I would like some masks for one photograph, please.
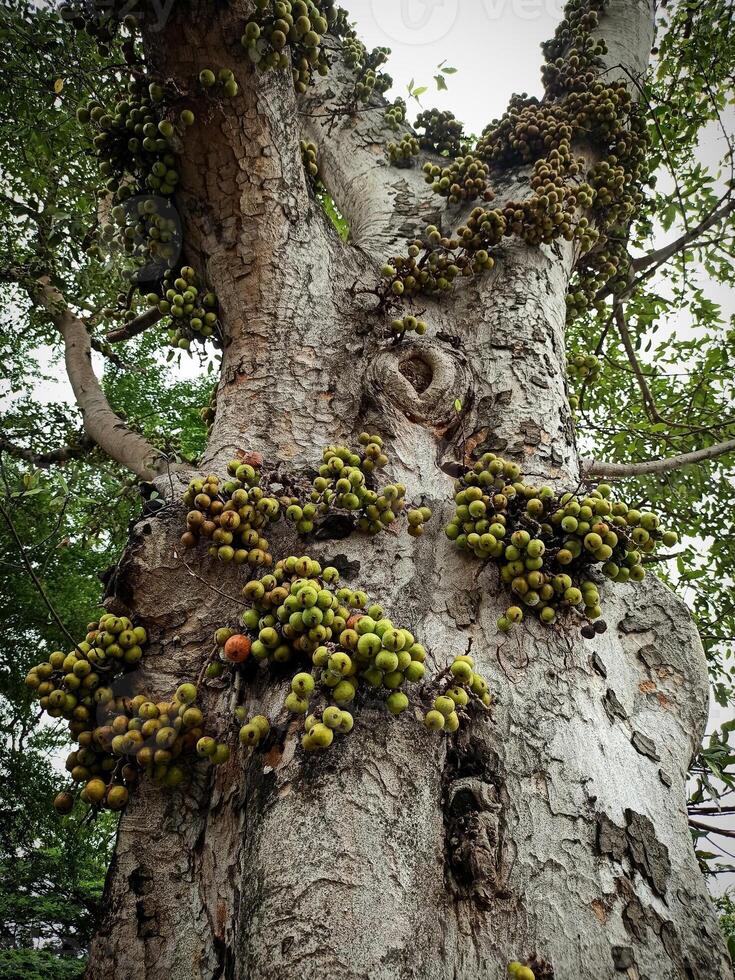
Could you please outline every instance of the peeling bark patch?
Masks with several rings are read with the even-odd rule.
[[[660,756],[656,753],[655,744],[652,740],[638,732],[633,732],[631,739],[631,743],[639,754],[647,756],[654,761],[660,761]]]
[[[603,902],[598,899],[594,899],[591,903],[592,910],[599,922],[605,924],[607,917],[607,911]]]
[[[671,866],[667,847],[658,840],[654,826],[648,818],[630,809],[626,809],[625,814],[626,826],[620,827],[605,814],[598,814],[597,833],[597,848],[600,855],[606,856],[620,864],[628,860],[633,870],[637,870],[657,894],[665,896]]]
[[[622,917],[623,923],[628,933],[638,941],[641,942],[645,939],[647,928],[646,913],[640,901],[634,895],[623,909]]]
[[[466,593],[462,593],[454,598],[450,607],[449,603],[446,607],[447,612],[451,617],[459,628],[463,628],[472,624],[476,621],[478,611],[481,599],[481,592],[469,589]]]
[[[536,954],[534,953],[528,958],[527,963],[528,967],[533,971],[536,980],[554,980],[554,970],[551,964]]]
[[[635,961],[631,947],[613,946],[611,951],[613,962],[615,969],[619,971],[625,971],[635,967]]]
[[[600,856],[608,856],[621,864],[627,852],[627,842],[625,829],[617,826],[606,814],[598,815],[597,839],[597,848]]]
[[[654,826],[648,818],[627,808],[625,812],[631,856],[634,865],[649,882],[657,893],[663,896],[666,892],[667,882],[671,869],[668,850],[656,837]]]
[[[627,718],[627,713],[612,689],[608,689],[603,699],[603,704],[606,712],[611,722],[618,718],[623,720]]]

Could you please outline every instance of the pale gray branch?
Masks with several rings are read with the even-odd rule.
[[[78,405],[82,413],[84,428],[89,437],[112,458],[144,480],[151,480],[165,465],[164,456],[141,435],[130,429],[110,407],[92,367],[91,358],[91,340],[85,325],[71,312],[58,289],[45,276],[27,285],[33,303],[46,310],[64,340],[66,370]]]
[[[406,239],[418,236],[427,224],[438,222],[446,206],[445,200],[434,193],[424,179],[420,166],[428,157],[419,157],[410,168],[398,168],[390,165],[385,144],[413,131],[407,124],[394,133],[384,121],[385,100],[375,95],[367,108],[361,104],[354,113],[344,113],[343,108],[350,100],[355,81],[355,73],[345,67],[337,49],[329,75],[299,99],[303,136],[317,146],[321,178],[350,226],[351,241],[378,262],[383,262],[405,246]]]
[[[593,459],[583,460],[583,469],[586,476],[603,477],[634,477],[646,475],[655,475],[672,471],[687,466],[711,460],[735,451],[735,438],[702,449],[672,457],[651,460],[635,463],[619,463]]]

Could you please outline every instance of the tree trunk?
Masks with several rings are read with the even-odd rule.
[[[707,720],[708,678],[702,647],[685,607],[660,581],[604,586],[606,634],[590,642],[561,625],[548,628],[531,619],[512,635],[499,634],[495,621],[508,603],[496,570],[458,552],[440,531],[451,513],[452,475],[468,456],[493,449],[521,462],[526,474],[574,488],[579,466],[565,384],[565,291],[575,257],[572,246],[532,248],[509,238],[493,273],[458,290],[449,303],[427,302],[428,335],[395,345],[381,339],[386,319],[359,290],[376,284],[376,266],[439,209],[416,171],[389,169],[383,158],[382,109],[339,119],[331,131],[315,108],[338,96],[344,75],[338,67],[297,105],[287,72],[254,77],[237,51],[246,5],[213,6],[194,0],[147,40],[154,65],[199,99],[195,78],[203,67],[232,67],[241,93],[221,106],[200,101],[183,153],[180,205],[188,260],[204,270],[220,301],[226,336],[216,418],[201,470],[219,472],[237,448],[261,451],[267,462],[295,472],[315,465],[322,446],[373,430],[385,437],[392,459],[390,474],[433,507],[435,517],[420,540],[401,534],[308,541],[282,530],[272,538],[275,557],[307,553],[343,568],[347,583],[363,589],[423,642],[440,668],[454,655],[471,650],[495,697],[491,714],[450,738],[429,734],[410,712],[394,720],[376,698],[359,705],[354,732],[323,755],[305,756],[292,726],[266,755],[234,751],[229,764],[203,773],[186,795],[141,785],[123,816],[105,896],[106,916],[92,949],[89,978],[169,977],[243,980],[404,978],[472,980],[501,978],[509,961],[537,956],[537,977],[711,979],[732,974],[688,831],[684,781]],[[114,600],[134,610],[152,637],[140,684],[161,698],[199,673],[216,627],[237,624],[242,574],[198,554],[186,568],[179,555],[184,483],[175,474],[160,482],[172,505],[138,523],[116,576]],[[210,727],[235,741],[234,704],[280,719],[287,678],[259,670],[241,689],[209,684],[205,702]],[[614,0],[604,23],[612,39],[610,56],[638,70],[651,42],[648,3]],[[299,153],[300,124],[319,143],[325,181],[352,225],[353,243],[345,246],[308,192]],[[447,228],[461,223],[461,214],[443,210]],[[517,193],[519,177],[508,174],[504,193]]]

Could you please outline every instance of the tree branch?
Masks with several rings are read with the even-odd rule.
[[[89,334],[83,323],[71,313],[61,294],[46,275],[26,285],[33,304],[44,308],[64,340],[66,369],[77,404],[81,411],[85,430],[90,438],[113,459],[129,469],[143,480],[151,480],[165,465],[164,456],[141,435],[128,428],[112,409],[103,392],[91,364],[91,343]]]
[[[81,458],[89,453],[95,443],[86,433],[79,433],[75,441],[58,449],[42,453],[38,453],[31,449],[17,445],[0,433],[0,451],[6,452],[13,457],[24,460],[39,468],[43,468]]]
[[[115,343],[127,340],[145,331],[157,323],[162,319],[162,315],[157,307],[151,307],[129,322],[108,332],[105,336],[106,340],[111,343]]]
[[[636,378],[647,413],[653,422],[662,422],[663,420],[659,413],[654,399],[635,352],[627,325],[622,305],[617,305],[615,313],[615,320],[627,357]]]
[[[633,463],[620,463],[591,459],[583,460],[583,469],[586,476],[605,477],[633,477],[645,475],[654,475],[672,471],[690,465],[710,460],[735,451],[735,438],[702,449],[672,457]]]
[[[693,242],[701,235],[720,221],[735,212],[735,199],[727,201],[724,205],[713,212],[697,226],[667,245],[648,254],[633,260],[631,264],[632,268],[636,273],[645,270],[654,271],[687,246]]]
[[[689,823],[690,826],[708,833],[713,833],[717,835],[735,839],[735,830],[729,830],[725,828],[712,827],[712,826],[690,818]]]
[[[411,167],[399,168],[389,165],[385,144],[413,131],[405,124],[397,132],[390,129],[384,118],[386,100],[376,95],[372,97],[369,106],[353,113],[343,112],[354,91],[355,73],[344,65],[340,42],[336,41],[330,73],[299,98],[303,137],[317,145],[320,175],[327,189],[350,226],[351,242],[366,252],[377,262],[382,263],[405,246],[406,240],[420,235],[427,224],[440,222],[447,204],[425,181],[420,165],[430,157],[423,155],[416,159]]]

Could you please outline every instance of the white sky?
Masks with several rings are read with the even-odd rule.
[[[518,92],[540,95],[541,42],[551,37],[561,17],[563,3],[558,0],[340,0],[357,23],[359,36],[369,46],[387,46],[393,50],[387,69],[396,81],[392,95],[406,95],[406,88],[412,77],[417,85],[426,85],[430,88],[422,99],[424,106],[451,109],[465,124],[466,132],[479,133],[488,122],[502,114],[511,93]],[[437,93],[433,78],[437,66],[443,62],[460,70],[448,79],[449,91]]]

